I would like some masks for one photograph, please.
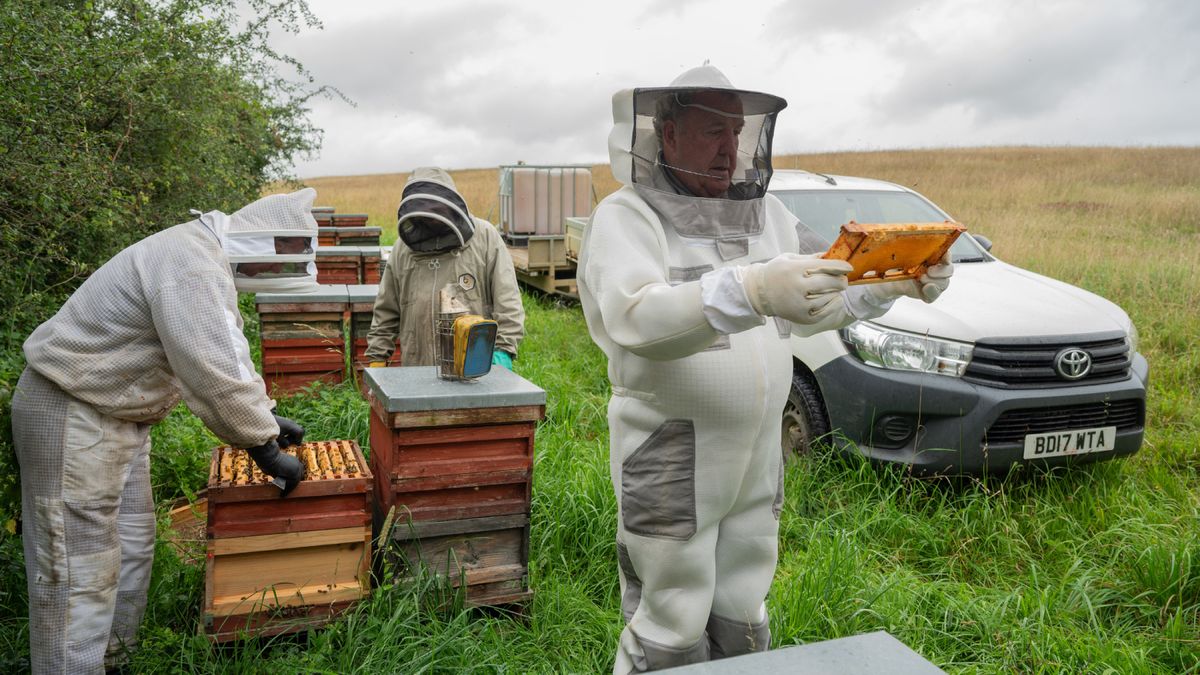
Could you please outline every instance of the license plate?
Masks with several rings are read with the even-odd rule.
[[[1044,433],[1026,435],[1024,441],[1024,459],[1039,459],[1114,450],[1116,443],[1116,426],[1107,427]]]

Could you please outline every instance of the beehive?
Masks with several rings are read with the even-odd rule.
[[[376,226],[338,226],[332,228],[334,237],[332,245],[341,246],[380,246],[381,228]]]
[[[345,285],[322,285],[318,292],[298,294],[291,293],[257,294],[256,303],[260,321],[263,377],[268,391],[283,394],[294,392],[317,381],[335,384],[343,381],[345,370],[344,316],[347,310],[347,293]]]
[[[342,440],[305,443],[282,451],[300,458],[306,466],[306,479],[282,500],[279,489],[260,471],[244,450],[224,446],[213,449],[207,491],[206,580],[203,616],[205,633],[218,642],[249,633],[266,635],[307,629],[321,624],[368,593],[371,546],[370,485],[373,477],[356,442]]]
[[[401,576],[417,562],[463,586],[468,604],[502,604],[528,598],[527,568],[535,425],[544,416],[545,392],[507,369],[497,368],[479,380],[463,383],[438,379],[435,367],[369,368],[364,374],[370,392],[372,468],[375,479],[375,522],[378,529],[394,507],[395,526],[391,529],[388,556],[408,562],[396,569]],[[464,556],[464,545],[476,553]]]
[[[383,259],[381,247],[377,246],[360,246],[361,254],[361,284],[379,284],[381,280]]]
[[[332,215],[332,225],[336,227],[365,227],[367,224],[368,215],[364,213],[336,213]]]
[[[336,246],[338,242],[337,241],[336,228],[330,225],[318,225],[318,245],[323,247],[326,246]]]
[[[360,247],[352,246],[321,246],[316,249],[315,258],[317,273],[317,283],[322,284],[358,284],[361,276],[361,254]]]
[[[335,207],[323,206],[316,206],[311,209],[311,212],[319,227],[323,227],[332,226],[332,216],[335,211]]]
[[[350,318],[349,323],[351,363],[364,395],[366,394],[365,382],[362,378],[363,369],[368,365],[364,354],[368,346],[368,335],[372,324],[375,300],[378,293],[378,286],[373,284],[347,286],[349,300]],[[395,349],[387,362],[389,366],[401,366],[401,354],[400,345],[397,339]]]

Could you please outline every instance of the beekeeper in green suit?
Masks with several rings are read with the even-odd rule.
[[[434,316],[438,293],[448,284],[454,284],[454,296],[465,304],[469,313],[497,321],[497,335],[493,363],[511,369],[523,336],[524,313],[512,261],[498,232],[490,222],[472,216],[449,174],[438,167],[417,168],[406,183],[398,210],[399,237],[390,255],[379,286],[365,358],[372,367],[384,366],[399,343],[402,366],[435,366]]]
[[[92,274],[54,316],[31,333],[23,347],[27,364],[12,398],[12,427],[21,476],[24,551],[28,581],[31,661],[34,673],[93,673],[121,664],[133,644],[146,604],[156,536],[150,481],[150,427],[165,417],[182,400],[222,442],[247,449],[264,472],[278,478],[285,495],[303,479],[303,465],[279,449],[303,440],[304,429],[295,422],[278,416],[252,361],[237,303],[237,290],[301,291],[316,288],[313,250],[318,227],[310,212],[316,191],[307,188],[296,193],[266,197],[228,216],[216,210],[152,235],[128,247]]]

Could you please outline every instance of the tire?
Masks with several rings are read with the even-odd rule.
[[[806,454],[821,445],[830,432],[830,424],[824,401],[814,377],[805,370],[797,370],[793,376],[791,389],[783,413],[781,443],[783,455],[785,460],[794,455]]]

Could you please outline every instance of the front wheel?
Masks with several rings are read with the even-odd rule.
[[[828,415],[821,394],[814,377],[806,371],[801,370],[794,373],[790,393],[783,412],[781,441],[783,456],[785,460],[797,454],[803,454],[811,451],[820,440],[828,435],[830,431]]]

